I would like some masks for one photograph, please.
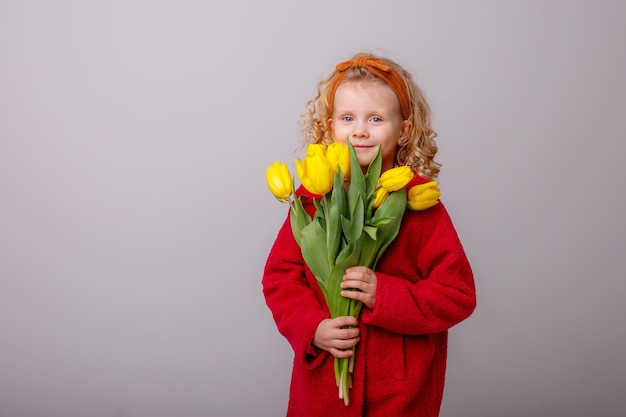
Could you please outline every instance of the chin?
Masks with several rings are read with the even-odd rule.
[[[364,170],[368,168],[372,160],[371,158],[358,158],[359,162],[359,164]]]

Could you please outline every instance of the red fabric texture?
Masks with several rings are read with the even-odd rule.
[[[443,392],[446,363],[448,329],[467,318],[475,309],[476,299],[472,270],[447,211],[441,202],[432,208],[422,211],[406,211],[399,234],[383,255],[376,271],[378,281],[375,307],[370,310],[364,306],[359,322],[361,340],[356,347],[356,359],[349,407],[339,399],[335,380],[332,355],[313,346],[312,339],[319,323],[330,316],[315,277],[305,265],[287,219],[280,230],[268,257],[262,281],[265,299],[280,332],[290,343],[294,351],[293,367],[287,417],[354,417],[358,416],[377,417],[402,416],[438,417]],[[415,177],[407,187],[426,182],[422,177]]]

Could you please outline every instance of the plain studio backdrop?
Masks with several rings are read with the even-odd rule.
[[[443,196],[473,266],[479,293],[475,315],[451,330],[448,374],[442,417],[623,416],[626,412],[626,294],[625,145],[626,3],[619,1],[245,1],[73,1],[1,0],[0,5],[0,417],[122,417],[279,416],[285,414],[292,358],[291,348],[278,332],[262,297],[261,280],[265,258],[288,209],[272,197],[265,184],[265,168],[277,159],[294,166],[299,140],[298,120],[317,83],[339,62],[361,51],[374,51],[394,59],[413,72],[432,106],[443,168],[440,180]]]

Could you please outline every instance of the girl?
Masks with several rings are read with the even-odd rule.
[[[343,296],[362,301],[364,305],[360,318],[342,317],[331,319],[317,281],[304,262],[287,220],[282,227],[268,257],[262,282],[265,299],[280,332],[287,338],[295,353],[287,416],[381,416],[438,416],[444,387],[448,329],[468,317],[476,307],[475,290],[472,271],[452,223],[443,205],[440,203],[424,211],[406,210],[399,234],[384,253],[375,271],[360,265],[346,270],[342,288],[360,290],[342,292]],[[312,143],[352,142],[362,168],[366,169],[380,146],[384,171],[397,165],[409,165],[416,175],[406,188],[436,178],[440,165],[433,160],[437,150],[434,140],[436,135],[430,127],[430,109],[421,92],[408,73],[392,60],[361,54],[336,66],[336,70],[318,85],[317,94],[308,104],[302,119],[305,142]],[[353,345],[357,350],[349,406],[338,398],[332,358],[351,356]],[[299,193],[308,193],[300,187]]]

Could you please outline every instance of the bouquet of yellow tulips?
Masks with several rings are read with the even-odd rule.
[[[405,188],[414,175],[409,166],[403,166],[390,169],[381,174],[382,160],[380,150],[364,174],[360,166],[354,149],[348,140],[348,146],[335,142],[330,145],[312,144],[308,145],[305,159],[296,161],[297,173],[303,187],[311,193],[321,197],[312,200],[316,211],[312,217],[305,211],[301,196],[296,195],[293,177],[284,163],[276,162],[265,170],[269,189],[278,200],[290,204],[290,222],[293,234],[301,250],[304,260],[314,275],[324,295],[332,318],[343,316],[359,316],[362,306],[361,302],[341,296],[341,285],[346,268],[357,265],[366,266],[374,270],[381,255],[398,234],[402,218],[406,207],[416,210],[422,210],[437,204],[440,194],[436,180],[415,186],[407,193]],[[347,358],[335,358],[335,374],[340,398],[348,406],[354,362],[354,354]]]

